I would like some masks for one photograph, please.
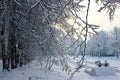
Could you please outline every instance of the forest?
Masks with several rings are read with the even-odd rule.
[[[90,39],[89,41],[88,39],[87,46],[88,46],[87,51],[88,55],[100,57],[101,56],[117,56],[115,57],[119,58],[120,54],[119,50],[120,52],[120,46],[119,48],[120,39],[119,41],[120,37],[119,35],[120,33],[120,28],[116,27],[114,27],[113,31],[108,32],[102,31],[98,32],[96,35],[92,35]]]
[[[77,72],[83,67],[84,59],[86,55],[101,57],[102,56],[116,56],[118,59],[120,55],[120,45],[119,47],[120,39],[120,29],[117,27],[113,28],[115,29],[109,33],[102,31],[98,32],[97,30],[100,26],[96,24],[92,24],[88,21],[90,5],[94,5],[90,3],[93,0],[0,0],[0,56],[2,63],[2,70],[5,71],[11,71],[16,68],[21,67],[28,64],[32,61],[36,61],[42,66],[50,70],[54,64],[61,64],[62,69],[69,73],[70,71],[70,64],[69,66],[67,57],[70,56],[74,56],[74,58],[76,58],[80,56],[82,56],[79,60],[76,65],[76,69],[72,72],[71,73],[70,79],[72,79],[73,75]],[[101,13],[103,12],[107,12],[110,21],[112,22],[114,19],[114,15],[116,11],[119,7],[120,1],[118,0],[94,0],[96,5],[97,4],[99,5],[99,9],[97,12]],[[71,25],[70,20],[74,20],[72,24]]]

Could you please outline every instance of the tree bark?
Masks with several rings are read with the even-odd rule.
[[[17,67],[16,56],[17,58],[16,49],[16,26],[15,22],[16,18],[15,20],[16,14],[15,15],[16,11],[15,13],[16,8],[16,4],[12,1],[11,0],[11,4],[10,7],[11,5],[10,14],[11,18],[10,23],[10,27],[9,38],[9,42],[8,40],[9,44],[8,47],[9,45],[9,51],[10,49],[9,53],[11,60],[11,69],[13,69]]]
[[[18,59],[16,59],[20,56],[18,55],[16,55],[16,23],[15,25],[16,17],[15,11],[16,9],[16,3],[15,5],[14,1],[6,0],[1,0],[0,3],[1,5],[2,3],[2,8],[0,8],[1,12],[0,15],[1,13],[0,21],[1,19],[0,27],[1,25],[1,32],[0,36],[1,34],[1,38],[2,54],[3,70],[8,70],[9,72],[9,68],[13,69],[17,67],[18,61]]]

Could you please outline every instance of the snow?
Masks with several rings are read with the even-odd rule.
[[[28,80],[29,76],[30,78],[31,76],[32,80],[61,80],[68,79],[63,75],[65,74],[61,74],[61,73],[57,71],[57,68],[56,71],[52,70],[49,70],[43,67],[39,67],[36,63],[37,62],[33,62],[29,64],[29,65],[21,67],[22,68],[19,68],[12,70],[9,72],[0,72],[0,80]]]
[[[61,67],[54,65],[52,69],[50,70],[47,69],[38,65],[36,61],[33,61],[29,64],[25,66],[17,68],[17,69],[12,70],[9,72],[2,72],[2,64],[1,66],[2,61],[0,61],[0,80],[29,80],[30,77],[31,79],[32,80],[66,80],[68,79],[70,75],[69,76],[66,72],[62,71]],[[83,68],[79,71],[81,72],[78,72],[74,75],[73,80],[120,80],[120,73],[116,72],[116,74],[114,75],[108,75],[96,76],[92,76],[86,73],[85,74],[85,70],[87,70],[90,68],[86,69],[88,68]],[[93,67],[97,65],[94,64],[94,61],[99,60],[101,60],[101,62],[105,62],[103,61],[106,60],[110,63],[110,66],[116,68],[114,69],[120,70],[120,64],[119,66],[120,60],[120,59],[114,58],[105,57],[101,58],[93,57],[86,57],[85,62],[86,65],[89,66]],[[74,58],[70,57],[69,62],[70,66],[72,66],[72,71],[74,70],[76,62],[75,64],[75,62],[79,60],[80,58],[80,57],[76,59],[72,60]]]
[[[100,76],[103,75],[101,76],[106,75],[115,75],[116,72],[115,71],[114,67],[99,67],[101,68],[97,67],[99,68],[92,68],[91,72],[94,72],[94,75],[96,76]]]

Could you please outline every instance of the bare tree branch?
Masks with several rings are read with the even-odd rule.
[[[86,17],[86,24],[85,28],[86,28],[85,40],[83,42],[85,43],[84,52],[84,53],[80,61],[79,62],[79,63],[76,69],[74,69],[76,70],[72,72],[69,79],[70,80],[72,79],[74,74],[78,71],[79,71],[79,68],[80,70],[83,66],[84,59],[86,51],[86,43],[88,32],[88,17],[90,5],[90,0],[88,0],[88,4]]]
[[[31,6],[31,10],[32,9],[39,5],[42,0],[38,0],[36,3]]]
[[[13,1],[20,6],[22,5],[16,0]]]

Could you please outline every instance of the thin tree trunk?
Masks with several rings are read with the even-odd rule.
[[[16,30],[15,19],[16,13],[15,15],[16,6],[14,2],[12,0],[11,2],[11,6],[10,4],[11,8],[10,10],[11,16],[10,14],[11,18],[10,23],[10,27],[9,40],[9,48],[10,52],[9,50],[10,54],[9,52],[10,55],[11,61],[11,69],[13,69],[17,67],[16,56],[17,56],[16,53]]]
[[[8,49],[8,45],[9,31],[9,26],[10,28],[9,23],[10,18],[8,17],[10,17],[9,14],[9,8],[10,8],[9,4],[10,4],[8,0],[3,0],[0,2],[2,6],[1,16],[0,20],[1,18],[1,28],[2,26],[1,31],[1,38],[2,52],[2,56],[3,66],[3,70],[8,70],[9,72],[9,62]]]
[[[7,43],[8,39],[8,35],[7,30],[8,30],[8,26],[7,26],[4,24],[8,22],[5,21],[5,17],[3,17],[2,21],[3,23],[1,27],[2,27],[1,30],[1,34],[2,40],[1,38],[2,51],[2,56],[3,66],[3,70],[8,70],[9,72],[9,62],[7,53],[8,51],[8,41]]]

